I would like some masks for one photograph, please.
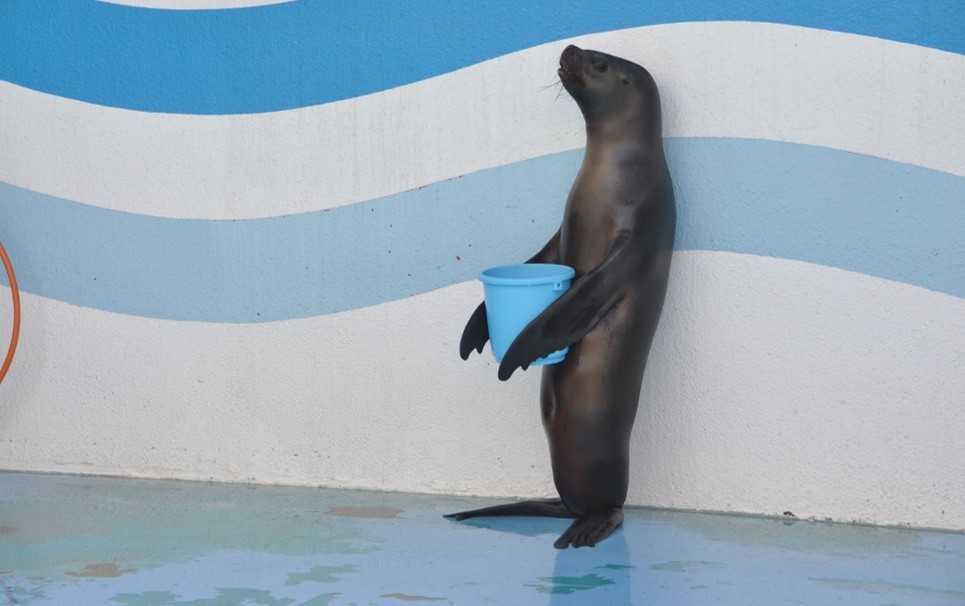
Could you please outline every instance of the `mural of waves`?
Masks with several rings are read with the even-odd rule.
[[[653,72],[661,87],[666,143],[681,215],[672,281],[648,376],[633,455],[650,463],[634,468],[631,504],[778,513],[794,502],[798,515],[964,529],[961,473],[950,456],[965,428],[962,330],[965,322],[965,13],[957,0],[772,2],[766,0],[578,3],[363,2],[218,0],[0,1],[0,237],[14,259],[24,292],[24,341],[0,408],[0,467],[507,495],[552,491],[546,470],[530,463],[545,446],[536,418],[519,403],[533,400],[538,377],[528,372],[495,392],[491,358],[458,360],[455,346],[466,315],[482,294],[473,280],[482,267],[527,258],[554,230],[582,154],[582,123],[576,106],[552,85],[557,54],[570,42],[634,58]],[[454,416],[452,402],[469,404]]]
[[[7,144],[0,146],[0,181],[41,193],[111,209],[172,218],[225,219],[257,218],[320,210],[391,195],[469,173],[581,147],[585,138],[578,110],[552,83],[562,42],[532,48],[436,78],[360,98],[290,111],[224,116],[197,116],[126,111],[58,97],[0,82],[0,128]],[[662,86],[665,136],[755,138],[829,147],[930,168],[965,176],[965,113],[949,109],[965,106],[965,56],[882,40],[819,30],[760,23],[690,23],[606,32],[574,40],[590,48],[615,49],[645,62]],[[760,61],[762,51],[781,60]]]
[[[469,279],[487,266],[520,261],[539,249],[559,223],[568,188],[583,154],[575,150],[484,171],[417,190],[326,211],[246,221],[171,220],[99,209],[6,186],[0,189],[0,207],[6,219],[0,235],[19,259],[23,290],[104,310],[171,319],[242,322],[288,319],[341,311],[389,301]],[[965,178],[829,149],[754,140],[722,139],[672,139],[667,142],[669,164],[675,177],[681,217],[677,248],[683,250],[721,250],[809,261],[896,280],[965,298],[965,243],[959,233],[965,222]]]
[[[790,24],[883,38],[960,53],[965,50],[961,4],[956,0],[905,3],[859,0],[843,5],[836,1],[775,3],[769,0],[654,2],[623,0],[600,3],[527,1],[514,4],[434,1],[413,3],[403,0],[339,4],[321,0],[310,0],[220,11],[159,11],[86,0],[9,0],[0,5],[0,78],[23,86],[104,105],[159,112],[218,114],[267,112],[347,99],[436,76],[531,46],[583,34],[653,24],[692,21],[758,21]]]
[[[109,313],[24,294],[25,341],[5,385],[0,413],[8,440],[0,441],[0,459],[6,468],[277,483],[502,495],[551,495],[553,490],[536,403],[540,373],[527,371],[500,385],[489,350],[465,363],[456,354],[460,330],[482,293],[478,284],[463,283],[385,304],[299,320],[254,324],[183,322]],[[797,514],[951,527],[965,526],[962,510],[951,507],[961,483],[961,460],[946,454],[958,445],[965,421],[962,335],[965,330],[965,307],[960,299],[912,286],[807,263],[735,253],[677,251],[667,301],[647,371],[633,446],[629,503],[724,510],[736,502],[743,511],[778,512],[794,499]],[[894,493],[923,495],[917,500],[889,498]],[[889,495],[868,505],[865,494]],[[816,485],[833,487],[815,499]]]

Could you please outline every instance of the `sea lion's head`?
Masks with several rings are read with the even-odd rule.
[[[660,137],[660,104],[658,91],[654,80],[648,71],[639,65],[621,58],[596,51],[582,49],[570,44],[561,54],[558,73],[562,84],[580,107],[589,129],[616,134],[623,132],[643,133]]]

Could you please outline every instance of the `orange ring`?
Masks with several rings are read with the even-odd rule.
[[[8,350],[0,370],[0,382],[1,384],[8,371],[12,363],[19,337],[21,314],[21,306],[18,286],[12,264],[1,242],[0,244],[0,258],[5,268],[11,290],[13,302],[13,329]]]

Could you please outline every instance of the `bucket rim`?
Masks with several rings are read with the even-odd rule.
[[[522,263],[497,266],[488,268],[479,274],[479,280],[486,284],[504,286],[529,286],[549,284],[572,279],[575,275],[575,269],[567,265],[546,263]],[[536,267],[557,270],[543,275],[527,277],[504,277],[492,274],[499,271],[519,267]]]

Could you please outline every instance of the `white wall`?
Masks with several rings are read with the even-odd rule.
[[[470,282],[354,312],[254,326],[170,322],[91,311],[27,294],[23,344],[0,416],[4,431],[0,451],[5,468],[507,496],[550,495],[552,486],[538,409],[538,374],[531,371],[499,384],[488,349],[465,364],[455,355],[462,319],[481,293]],[[630,502],[634,504],[817,517],[963,529],[961,437],[965,422],[962,333],[965,329],[965,308],[957,298],[842,271],[797,262],[726,253],[677,253],[665,315],[651,357],[634,434]]]
[[[572,172],[535,169],[527,161],[581,145],[580,116],[568,99],[527,85],[550,83],[561,40],[372,95],[278,112],[214,115],[135,111],[41,93],[12,79],[0,87],[0,235],[22,274],[24,309],[21,349],[0,395],[0,468],[502,496],[550,495],[553,489],[538,410],[538,372],[532,370],[500,384],[489,350],[465,363],[457,355],[458,337],[482,290],[471,278],[479,267],[538,249],[563,201]],[[665,310],[648,368],[634,433],[630,504],[757,513],[965,529],[965,279],[958,254],[965,189],[965,57],[958,53],[857,35],[764,23],[686,23],[607,32],[574,41],[636,59],[654,71],[664,96],[667,136],[682,140],[674,166],[684,223]],[[346,248],[371,234],[421,251],[415,272],[384,252]],[[727,149],[758,150],[748,138],[780,143],[778,157],[726,157]],[[272,275],[302,264],[320,272],[275,289]],[[335,220],[344,239],[324,240],[298,224]],[[492,228],[500,214],[525,219],[533,203],[533,226]],[[316,287],[321,281],[360,287],[357,295],[336,296]],[[0,284],[0,338],[6,339],[9,291]],[[222,275],[229,276],[199,296],[192,277]],[[395,219],[365,219],[364,209],[396,208]],[[238,275],[229,272],[253,248],[259,260]],[[295,213],[284,230],[276,232],[271,218]],[[474,250],[454,247],[456,235],[478,243]],[[739,210],[762,220],[736,224]],[[467,200],[493,200],[491,209]]]

